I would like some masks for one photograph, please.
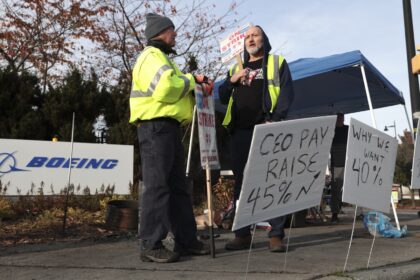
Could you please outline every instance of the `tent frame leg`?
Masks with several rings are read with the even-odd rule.
[[[368,85],[365,71],[364,66],[362,63],[360,66],[364,84],[366,95],[367,97],[370,110],[372,121],[374,128],[377,129],[377,125],[373,109],[370,92]],[[390,199],[390,200],[392,207],[394,216],[398,230],[402,229],[400,227],[398,216],[396,211],[395,206],[393,202],[392,195]]]

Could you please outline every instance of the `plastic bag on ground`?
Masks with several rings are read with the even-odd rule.
[[[365,228],[369,231],[371,235],[375,235],[375,230],[377,234],[383,237],[394,238],[399,238],[404,237],[407,233],[407,226],[403,226],[400,231],[390,223],[390,218],[383,214],[384,213],[374,211],[370,211],[365,215],[363,220]]]

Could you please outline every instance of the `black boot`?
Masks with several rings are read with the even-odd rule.
[[[337,213],[333,213],[331,219],[331,223],[339,223],[338,214]]]

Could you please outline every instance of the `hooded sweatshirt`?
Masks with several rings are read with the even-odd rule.
[[[229,72],[225,81],[219,88],[219,96],[222,104],[227,104],[233,92],[233,104],[231,113],[232,117],[231,122],[228,129],[232,131],[236,128],[245,129],[254,127],[254,125],[268,121],[279,121],[285,119],[294,96],[293,86],[289,68],[285,59],[279,69],[280,77],[280,85],[281,91],[273,112],[270,114],[271,102],[268,90],[267,75],[267,63],[268,57],[271,47],[269,40],[262,28],[258,26],[262,31],[264,55],[262,59],[257,61],[249,62],[250,56],[244,46],[244,68],[248,67],[259,72],[249,85],[243,85],[239,82],[231,84]]]

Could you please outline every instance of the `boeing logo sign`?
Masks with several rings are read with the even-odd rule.
[[[48,158],[50,157],[34,156],[26,166],[28,167],[35,168],[45,167],[46,168],[69,168],[71,163],[71,168],[76,168],[81,169],[79,168],[92,169],[111,169],[115,168],[118,164],[118,159],[106,159],[84,158],[74,158],[54,157]]]
[[[0,177],[4,175],[5,174],[16,171],[26,171],[28,170],[21,169],[16,167],[17,162],[15,156],[14,158],[14,153],[17,153],[15,152],[11,153],[0,153]]]
[[[112,186],[115,194],[130,194],[130,186],[133,182],[133,162],[134,150],[132,145],[121,145],[105,144],[57,142],[48,141],[5,139],[0,139],[0,180],[2,184],[8,184],[6,195],[16,195],[29,193],[34,188],[44,188],[43,193],[47,195],[57,193],[67,186],[69,182],[82,190],[88,187],[91,193],[100,192],[103,187]],[[73,147],[71,157],[69,153]],[[84,194],[80,192],[75,194]]]
[[[52,157],[34,156],[26,165],[26,167],[31,168],[69,168],[71,163],[71,168],[75,168],[80,169],[80,168],[89,169],[111,169],[115,168],[118,164],[118,159],[107,159],[85,158],[74,158],[56,157]],[[11,172],[20,171],[31,171],[27,169],[16,168],[16,159],[14,156],[15,152],[12,153],[0,153],[0,176]]]

